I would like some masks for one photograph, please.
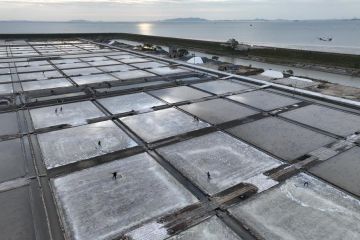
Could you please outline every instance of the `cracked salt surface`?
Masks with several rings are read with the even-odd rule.
[[[157,218],[162,215],[170,213],[197,202],[197,199],[189,192],[152,158],[148,154],[144,153],[77,172],[52,180],[54,188],[55,196],[65,227],[66,233],[69,239],[83,240],[84,239],[113,239],[123,232],[129,229],[153,218]],[[118,171],[118,177],[116,181],[112,179],[112,172]],[[141,229],[133,236],[138,236],[142,232]],[[158,225],[150,227],[158,229]]]
[[[236,217],[240,219],[253,228],[266,239],[306,240],[310,239],[319,240],[323,239],[334,240],[342,239],[351,240],[360,239],[360,201],[342,192],[323,182],[305,174],[300,174],[284,182],[282,186],[263,193],[256,198],[234,207],[229,211]],[[304,186],[305,181],[310,185]]]
[[[49,169],[65,165],[79,161],[102,155],[116,151],[137,146],[137,144],[111,121],[105,121],[97,123],[51,132],[40,134],[38,135],[38,139],[43,156],[46,167]],[[99,146],[99,141],[101,142],[101,146]]]
[[[217,132],[161,148],[158,151],[162,156],[193,182],[208,193],[212,195],[248,180],[260,185],[260,182],[253,179],[252,178],[266,171],[279,166],[281,162],[266,154],[224,133]],[[259,186],[259,188],[266,188],[268,183],[263,183],[263,187]],[[207,172],[211,174],[211,180],[208,179]]]

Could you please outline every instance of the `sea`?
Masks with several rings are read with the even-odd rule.
[[[282,20],[276,21],[214,21],[192,22],[89,22],[83,21],[61,22],[38,22],[16,21],[4,21],[0,22],[0,34],[29,33],[39,33],[43,34],[50,33],[130,33],[159,36],[218,41],[225,41],[231,38],[236,38],[239,42],[252,45],[269,46],[330,52],[356,54],[360,54],[360,20],[340,20],[286,21]],[[332,39],[332,41],[324,41],[322,40]]]

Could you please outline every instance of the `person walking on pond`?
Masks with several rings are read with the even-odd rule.
[[[117,172],[113,172],[112,175],[112,179],[115,180],[117,179]]]

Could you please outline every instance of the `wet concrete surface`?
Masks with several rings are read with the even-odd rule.
[[[337,140],[327,136],[296,125],[277,118],[270,117],[229,129],[227,131],[246,141],[251,143],[277,156],[290,162],[310,152]]]
[[[360,170],[360,147],[355,147],[328,160],[308,170],[312,173],[317,176],[356,195],[360,197],[360,184],[359,186],[360,176],[359,174]]]

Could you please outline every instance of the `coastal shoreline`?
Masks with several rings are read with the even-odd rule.
[[[117,38],[142,42],[158,45],[175,46],[192,50],[204,52],[209,54],[240,58],[259,62],[277,64],[285,66],[314,70],[351,76],[360,76],[360,55],[310,51],[297,49],[283,48],[256,45],[245,50],[235,50],[228,47],[224,46],[224,42],[214,41],[208,41],[192,39],[175,38],[156,36],[122,33],[80,33],[76,34],[70,33],[60,34],[0,34],[0,39],[43,38],[66,38],[70,37],[85,38],[90,38],[98,40],[104,39]]]

